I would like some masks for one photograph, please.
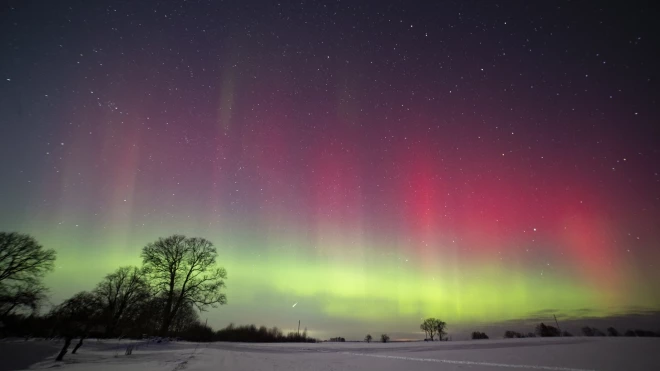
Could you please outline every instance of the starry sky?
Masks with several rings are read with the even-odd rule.
[[[531,318],[581,319],[651,313],[660,310],[660,152],[657,6],[623,3],[614,6],[596,1],[271,1],[79,1],[10,1],[0,12],[0,230],[26,232],[59,253],[55,271],[48,279],[52,303],[89,288],[120,265],[140,264],[140,248],[159,237],[177,233],[208,238],[218,247],[220,263],[228,270],[228,305],[202,314],[215,328],[234,322],[295,328],[299,319],[315,336],[359,336],[369,332],[418,337],[420,317],[441,317],[452,329]]]

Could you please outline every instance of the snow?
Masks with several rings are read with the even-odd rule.
[[[230,343],[158,343],[135,342],[136,348],[131,355],[125,355],[126,341],[119,342],[89,340],[75,355],[68,354],[63,362],[57,363],[50,359],[33,365],[31,369],[57,368],[63,371],[115,371],[182,371],[229,370],[233,371],[264,370],[363,370],[398,371],[406,369],[423,370],[553,370],[557,371],[616,370],[652,370],[660,363],[660,339],[654,338],[544,338],[442,342],[376,343],[260,344]]]

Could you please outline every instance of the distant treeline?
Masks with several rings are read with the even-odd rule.
[[[285,335],[279,328],[275,327],[269,329],[263,325],[258,328],[254,325],[248,325],[236,326],[231,324],[225,328],[220,330],[215,333],[214,340],[218,341],[237,342],[267,343],[270,342],[300,342],[313,343],[318,341],[314,338],[308,337],[306,328],[302,333],[294,332],[290,332]]]
[[[605,336],[615,337],[619,336],[632,337],[660,337],[660,331],[655,332],[651,331],[638,329],[634,330],[628,330],[622,335],[618,330],[613,327],[607,328],[605,333],[594,327],[585,326],[581,328],[582,336],[592,337]],[[535,327],[535,332],[530,332],[526,334],[509,330],[505,331],[503,338],[517,338],[542,337],[557,337],[561,336],[566,337],[570,337],[574,335],[567,331],[561,331],[556,327],[542,323],[541,323]],[[476,331],[472,333],[472,339],[488,339],[488,336],[482,332]]]

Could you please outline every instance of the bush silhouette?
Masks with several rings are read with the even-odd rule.
[[[471,333],[471,338],[475,340],[478,339],[489,339],[489,338],[486,333],[476,331]]]
[[[536,328],[536,334],[541,337],[556,337],[560,336],[560,332],[556,327],[545,325],[544,323],[540,323]]]

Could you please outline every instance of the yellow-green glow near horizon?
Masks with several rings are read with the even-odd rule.
[[[229,272],[228,287],[229,305],[210,312],[211,321],[219,327],[230,323],[251,323],[273,308],[280,314],[269,313],[277,321],[287,317],[286,311],[295,308],[295,316],[304,316],[311,327],[317,319],[330,319],[337,323],[358,321],[376,326],[405,320],[411,322],[419,318],[435,316],[455,325],[475,323],[491,323],[526,318],[552,307],[565,316],[588,307],[590,317],[621,314],[621,293],[598,290],[595,283],[582,280],[578,272],[567,269],[531,269],[518,266],[511,261],[484,258],[465,261],[449,260],[451,247],[444,247],[445,256],[436,256],[437,266],[425,269],[418,258],[391,253],[377,254],[378,248],[364,246],[346,250],[332,244],[342,243],[333,232],[327,237],[319,238],[330,242],[317,244],[313,255],[300,248],[305,242],[299,238],[270,236],[269,241],[258,250],[248,248],[259,243],[260,238],[248,238],[241,243],[218,235],[215,239],[219,254],[219,261]],[[140,244],[129,247],[97,247],[102,250],[116,253],[103,259],[96,259],[98,249],[71,255],[65,248],[58,261],[58,269],[49,280],[59,296],[71,294],[65,287],[72,287],[76,290],[89,289],[106,273],[121,265],[140,265]],[[642,308],[652,308],[658,305],[657,298],[641,287],[641,292],[625,296],[631,305]],[[67,239],[61,244],[77,244]],[[150,241],[145,237],[142,242]]]

